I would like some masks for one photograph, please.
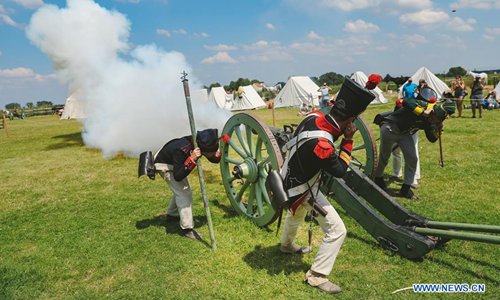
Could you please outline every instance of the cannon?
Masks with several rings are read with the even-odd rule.
[[[323,175],[321,188],[323,193],[335,201],[369,233],[381,246],[409,259],[420,259],[437,246],[451,239],[458,239],[500,244],[500,237],[493,234],[500,233],[500,226],[442,222],[430,220],[407,209],[375,184],[372,180],[377,164],[377,144],[370,128],[361,116],[354,121],[359,131],[352,157],[348,172],[343,178],[336,178],[327,173]],[[226,143],[221,143],[222,158],[220,164],[222,180],[228,199],[237,213],[251,219],[257,226],[264,227],[273,223],[277,219],[279,212],[272,207],[272,193],[266,185],[266,178],[271,170],[279,171],[283,163],[283,154],[280,149],[293,135],[294,125],[285,125],[282,129],[269,127],[256,117],[245,113],[237,113],[226,122],[222,134],[229,137]],[[474,233],[470,231],[495,233],[491,234]],[[327,113],[328,107],[322,112]]]

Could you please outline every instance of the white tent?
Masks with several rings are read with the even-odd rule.
[[[365,86],[367,81],[368,81],[368,77],[362,72],[360,71],[356,71],[350,78],[359,84],[364,87]],[[376,104],[387,103],[387,100],[380,89],[381,88],[376,87],[372,92],[374,92],[376,96],[376,98],[369,104]]]
[[[191,99],[196,102],[199,103],[205,103],[209,101],[209,99],[207,89],[199,89],[201,90],[197,90],[191,91]]]
[[[82,101],[78,100],[75,94],[71,94],[66,100],[62,115],[60,119],[85,119],[86,115],[84,107]]]
[[[225,91],[223,87],[213,87],[210,92],[209,96],[208,97],[211,102],[213,101],[219,107],[223,109],[230,110],[232,106],[233,102],[233,94],[227,94]]]
[[[243,110],[256,109],[266,107],[266,104],[256,91],[251,84],[247,86],[241,86],[240,89],[242,89],[241,97],[239,96],[234,97],[232,106],[230,111]]]
[[[487,74],[483,72],[484,73],[477,73],[470,71],[469,72],[468,70],[467,75],[469,75],[475,78],[476,77],[481,77],[479,78],[484,79],[486,80],[488,76]]]
[[[500,99],[500,81],[495,88],[494,91],[496,92],[497,98],[498,99]]]
[[[416,71],[411,77],[414,83],[418,85],[419,80],[424,79],[429,87],[430,87],[435,90],[438,96],[440,99],[444,91],[450,91],[450,89],[446,83],[445,83],[433,74],[430,70],[425,67],[422,67]],[[399,92],[398,96],[402,98],[402,85],[399,90]]]
[[[300,106],[304,103],[308,105],[312,105],[319,106],[319,101],[318,99],[320,95],[319,88],[309,77],[305,76],[291,76],[283,88],[276,97],[274,101],[274,107],[278,108],[281,107]]]

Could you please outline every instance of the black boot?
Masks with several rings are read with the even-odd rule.
[[[411,189],[411,185],[403,184],[400,191],[400,196],[408,199],[412,199],[415,200],[416,198],[416,197],[412,191]]]
[[[382,189],[385,191],[387,190],[387,186],[386,185],[383,177],[375,177],[374,180],[375,184],[376,184]]]

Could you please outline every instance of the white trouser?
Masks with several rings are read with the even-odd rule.
[[[399,146],[397,146],[392,152],[392,165],[393,175],[396,177],[401,177],[402,175],[402,155],[401,150]],[[420,173],[420,163],[419,159],[418,142],[418,132],[415,132],[412,136],[415,146],[417,157],[417,165],[415,175],[415,179],[413,183],[415,184],[419,183],[416,181],[421,178]]]
[[[347,232],[344,223],[336,211],[320,191],[315,198],[317,202],[327,213],[326,217],[321,216],[315,217],[325,235],[316,255],[311,268],[312,271],[326,276],[330,274],[339,251]],[[290,247],[295,239],[298,228],[303,222],[306,215],[312,208],[306,201],[298,207],[294,216],[289,210],[285,219],[283,232],[281,241],[281,245],[285,247]]]
[[[382,177],[384,173],[384,170],[388,163],[391,153],[393,145],[397,143],[402,151],[405,162],[404,175],[404,184],[410,185],[414,183],[418,159],[417,152],[411,133],[405,132],[401,133],[396,125],[392,123],[384,123],[380,129],[380,141],[379,162],[375,173],[375,177]]]
[[[194,226],[192,210],[192,205],[193,201],[189,182],[187,177],[186,177],[180,181],[176,181],[173,176],[172,172],[161,172],[161,174],[169,186],[173,193],[172,197],[168,206],[167,214],[173,216],[180,216],[180,227],[183,229],[192,229]]]

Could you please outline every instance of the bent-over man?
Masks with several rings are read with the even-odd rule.
[[[203,155],[212,163],[219,163],[221,158],[218,141],[218,133],[217,129],[207,129],[197,132],[196,140],[199,148],[194,148],[194,145],[192,136],[186,136],[172,140],[167,143],[156,153],[154,162],[157,170],[162,176],[170,188],[173,194],[167,210],[167,219],[180,219],[180,226],[183,231],[183,235],[189,238],[201,240],[201,236],[193,229],[194,225],[193,219],[192,208],[193,199],[188,177],[191,171],[196,167],[198,159]]]

